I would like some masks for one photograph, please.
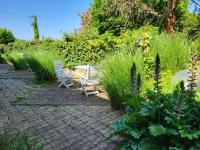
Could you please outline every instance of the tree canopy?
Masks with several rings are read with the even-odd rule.
[[[123,30],[138,28],[144,25],[153,25],[161,28],[162,29],[166,29],[166,20],[169,19],[169,16],[174,15],[174,16],[170,21],[174,21],[173,26],[174,30],[178,31],[182,31],[183,27],[183,23],[186,18],[185,18],[189,12],[189,4],[193,5],[197,9],[199,0],[191,0],[193,1],[185,0],[114,0],[116,1],[110,0],[93,0],[92,6],[89,11],[92,13],[91,25],[97,28],[100,34],[104,34],[107,30],[115,35],[120,35],[120,32],[125,31]],[[176,6],[170,10],[169,4],[170,2]]]

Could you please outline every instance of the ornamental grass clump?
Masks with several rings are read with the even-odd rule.
[[[123,107],[123,102],[132,97],[136,89],[135,87],[137,75],[136,72],[134,73],[135,70],[132,67],[132,73],[130,73],[131,67],[133,66],[134,61],[137,68],[137,72],[141,74],[143,73],[142,60],[143,57],[142,52],[139,51],[133,55],[124,51],[119,51],[114,54],[107,57],[106,58],[102,63],[103,69],[103,77],[102,82],[104,87],[107,92],[109,97],[111,100],[111,104],[114,109],[124,108]],[[131,76],[130,78],[130,74],[132,74]]]
[[[189,50],[189,44],[186,38],[180,33],[170,35],[166,33],[163,33],[159,35],[156,35],[151,39],[150,44],[150,55],[154,57],[155,57],[157,53],[158,53],[162,62],[161,68],[165,68],[170,70],[174,73],[175,73],[186,68],[187,66],[189,53],[188,48]]]
[[[53,61],[58,59],[58,56],[56,52],[51,52],[44,50],[42,50],[38,51],[35,50],[31,51],[24,51],[24,53],[20,53],[16,51],[13,51],[8,54],[8,56],[5,56],[5,60],[6,60],[12,63],[15,68],[16,69],[23,70],[27,70],[32,71],[35,73],[37,80],[42,80],[51,81],[55,79],[55,75],[53,67]]]

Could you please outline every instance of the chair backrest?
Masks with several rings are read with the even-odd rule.
[[[87,79],[96,80],[100,80],[101,76],[102,71],[101,73],[101,67],[96,65],[88,65],[87,75]]]
[[[61,60],[57,60],[53,62],[54,70],[57,78],[59,79],[64,77],[65,75]]]

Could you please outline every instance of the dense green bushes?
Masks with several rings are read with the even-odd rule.
[[[63,41],[64,40],[59,40],[45,39],[41,41],[34,41],[36,42],[31,41],[27,41],[17,40],[16,42],[8,44],[4,49],[5,52],[8,53],[12,51],[22,52],[35,51],[49,51],[53,53],[55,52],[59,54],[59,58],[63,61],[65,67],[73,67],[77,65],[84,64],[94,64],[98,63],[104,58],[106,54],[112,51],[113,51],[114,43],[111,35],[107,34],[100,36],[94,31],[85,31],[85,32],[78,35],[76,34],[71,35],[71,40]],[[69,36],[66,33],[65,36]]]
[[[15,38],[11,31],[9,31],[9,30],[4,28],[0,28],[0,44],[7,44],[11,42],[14,42],[15,40]]]
[[[129,105],[126,109],[126,114],[112,124],[115,130],[114,135],[119,135],[125,137],[126,140],[121,144],[121,149],[141,149],[148,150],[171,149],[200,149],[199,141],[200,135],[199,131],[200,127],[199,125],[200,121],[199,117],[200,103],[195,101],[195,99],[189,97],[189,93],[181,88],[178,87],[173,93],[161,94],[156,94],[158,93],[148,91],[143,98],[139,98],[130,100]]]

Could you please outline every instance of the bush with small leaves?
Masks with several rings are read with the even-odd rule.
[[[15,38],[11,31],[7,30],[9,29],[4,28],[0,28],[0,44],[7,44],[11,42],[14,42],[15,40]]]

